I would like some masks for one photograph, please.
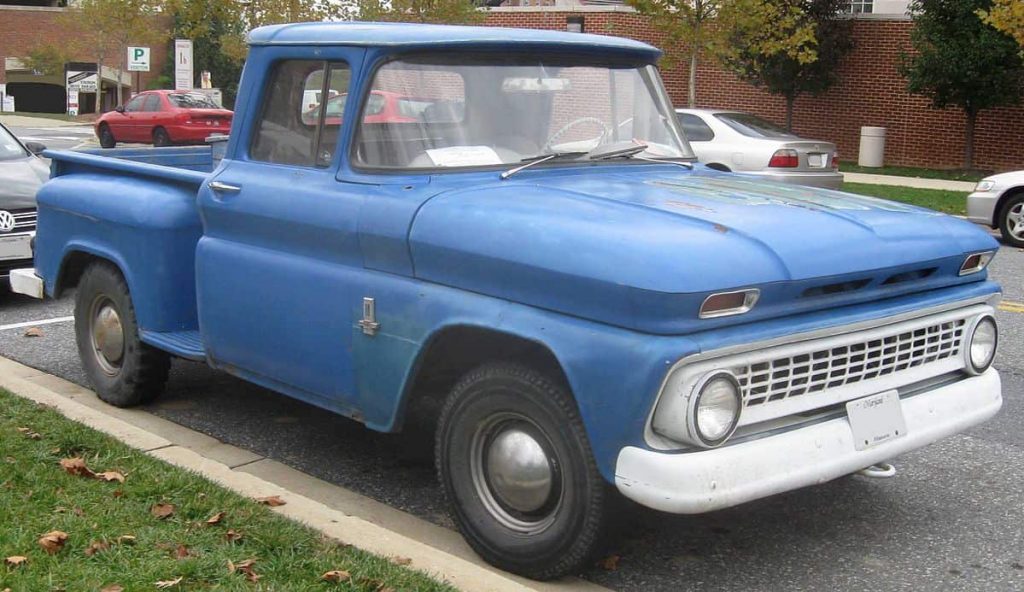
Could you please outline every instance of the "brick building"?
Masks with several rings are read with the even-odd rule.
[[[5,86],[7,94],[14,97],[18,111],[47,112],[64,112],[66,107],[65,72],[46,74],[27,69],[24,59],[33,48],[45,44],[59,44],[73,37],[75,32],[63,25],[61,16],[68,8],[56,6],[26,6],[31,0],[19,1],[14,5],[8,0],[0,0],[0,84]],[[123,101],[139,89],[144,89],[162,73],[168,54],[168,43],[151,44],[151,72],[138,74],[126,72],[121,73]],[[108,64],[96,78],[100,79],[100,93],[105,111],[116,106],[117,73],[113,66],[114,60],[120,58],[119,50],[108,48]],[[93,51],[81,51],[71,56],[72,62],[66,65],[66,70],[96,72],[96,57]],[[97,93],[84,93],[80,95],[81,113],[93,112]],[[154,26],[170,28],[169,20],[155,19]]]
[[[844,160],[857,160],[860,126],[879,126],[887,128],[885,159],[886,164],[957,169],[962,163],[965,118],[959,109],[931,109],[929,99],[906,93],[906,83],[897,70],[900,53],[910,51],[909,34],[913,24],[904,14],[864,14],[854,20],[853,31],[855,46],[840,68],[840,82],[821,97],[803,96],[796,101],[793,130],[801,135],[836,142]],[[585,32],[630,37],[651,43],[669,52],[648,20],[624,5],[552,6],[506,6],[490,9],[487,25],[565,30],[581,26]],[[1024,169],[1024,105],[985,111],[977,118],[975,167],[992,170]],[[749,85],[705,59],[699,63],[697,87],[697,106],[746,110],[779,122],[785,119],[785,100]],[[662,71],[666,85],[676,105],[685,106],[688,83],[687,63]]]

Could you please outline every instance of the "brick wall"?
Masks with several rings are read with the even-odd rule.
[[[802,96],[795,102],[794,131],[803,136],[837,142],[843,160],[856,162],[861,125],[887,127],[885,158],[886,164],[946,168],[957,168],[962,165],[964,117],[959,109],[934,110],[927,99],[906,93],[905,81],[897,72],[898,55],[909,50],[910,20],[854,20],[853,33],[856,46],[840,68],[841,81],[820,97]],[[605,10],[586,9],[575,12],[545,8],[498,9],[488,13],[486,25],[565,30],[567,15],[584,16],[586,32],[631,37],[673,51],[660,43],[661,38],[646,19],[622,7],[609,7]],[[975,167],[999,171],[1024,168],[1024,105],[985,111],[978,118],[975,148]],[[781,123],[785,120],[785,101],[741,81],[704,59],[698,69],[697,106],[747,110]],[[676,106],[686,106],[688,71],[683,59],[680,64],[661,73]]]
[[[0,6],[0,83],[6,83],[4,63],[6,57],[24,58],[30,50],[39,45],[49,43],[59,44],[64,40],[73,38],[75,32],[63,26],[60,18],[65,9],[44,7]],[[159,76],[167,59],[169,43],[148,44],[151,48],[151,70],[147,73],[140,73],[140,88],[145,89],[148,83]],[[95,53],[91,51],[84,51],[72,56],[72,61],[95,62]],[[107,67],[115,67],[114,60],[119,58],[119,50],[111,47],[108,51]],[[154,25],[171,30],[168,19],[158,18]],[[136,75],[132,74],[133,83]]]

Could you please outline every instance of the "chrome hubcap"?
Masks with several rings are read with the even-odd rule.
[[[116,309],[111,301],[104,296],[100,296],[95,301],[92,308],[90,333],[96,360],[103,371],[111,376],[119,371],[124,354],[124,336],[122,323]]]
[[[1010,234],[1016,238],[1024,240],[1024,203],[1021,203],[1012,208],[1007,215],[1007,227]]]
[[[542,531],[552,523],[561,503],[562,477],[559,465],[550,444],[533,422],[518,414],[506,413],[492,418],[479,426],[472,440],[471,468],[474,485],[485,508],[498,522],[515,531],[530,534]]]

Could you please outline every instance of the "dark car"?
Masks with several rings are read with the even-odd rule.
[[[211,135],[229,134],[233,112],[222,108],[202,92],[157,90],[139,93],[125,105],[103,115],[96,121],[95,132],[103,148],[114,148],[117,142],[151,143],[156,146],[167,146],[175,144],[202,144]]]
[[[32,247],[36,226],[36,205],[35,196],[38,189],[49,178],[49,167],[35,155],[46,148],[38,143],[23,143],[0,123],[0,285],[6,288],[10,270],[32,264]]]

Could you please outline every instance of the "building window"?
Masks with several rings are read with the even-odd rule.
[[[852,14],[868,14],[873,13],[873,4],[874,0],[850,0],[848,8],[848,12]]]

